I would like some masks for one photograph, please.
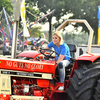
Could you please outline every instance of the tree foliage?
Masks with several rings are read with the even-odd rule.
[[[68,0],[70,1],[66,1],[67,5],[68,5],[66,9],[67,10],[70,12],[71,12],[75,15],[71,18],[78,19],[86,19],[90,25],[93,29],[95,34],[96,39],[95,40],[97,40],[97,35],[98,31],[97,33],[98,29],[98,18],[97,17],[98,7],[100,3],[100,0],[74,0],[74,3],[73,0]],[[85,29],[86,31],[88,30],[86,29]],[[98,41],[94,41],[96,42]],[[83,26],[84,28],[84,25]]]
[[[64,9],[62,9],[64,2],[63,1],[53,0],[34,0],[34,2],[32,5],[35,6],[33,5],[37,5],[37,8],[38,6],[40,13],[39,14],[41,17],[41,13],[47,14],[48,13],[55,9],[56,11],[52,14],[48,16],[44,19],[41,21],[45,23],[45,22],[49,22],[49,38],[50,36],[49,40],[51,40],[52,28],[51,30],[52,26],[51,27],[52,22],[51,24],[52,18],[54,16],[56,16],[57,20],[60,19],[61,16],[63,16],[62,10]],[[33,1],[33,0],[29,0],[32,1]]]
[[[33,37],[37,37],[41,36],[42,30],[41,32],[41,27],[40,26],[36,27],[36,25],[34,28],[30,28],[29,31],[29,32],[32,38]]]
[[[52,27],[52,22],[51,24],[52,20],[52,17],[55,16],[57,21],[61,18],[62,15],[63,17],[64,13],[62,12],[63,10],[64,0],[61,1],[57,0],[38,0],[37,4],[40,11],[41,12],[43,12],[45,14],[55,9],[55,12],[53,14],[49,15],[45,21],[46,23],[48,20],[49,24],[49,41],[51,41]]]
[[[27,0],[29,1],[26,0],[26,18],[30,24],[30,22],[36,22],[34,21],[38,20],[38,16],[40,12],[39,10],[34,8],[35,5],[36,7],[36,2],[35,4],[34,0]]]
[[[70,18],[77,19],[86,19],[89,23],[93,29],[95,34],[95,37],[97,38],[98,28],[98,19],[97,17],[98,7],[100,3],[100,0],[34,0],[35,3],[34,3],[36,6],[36,3],[39,9],[41,13],[42,11],[45,14],[49,12],[54,9],[56,10],[53,15],[49,16],[44,20],[43,21],[47,22],[47,21],[51,24],[52,24],[51,21],[52,17],[55,16],[57,21],[57,22],[54,27],[57,28],[61,23],[59,22],[60,18],[64,15],[67,15],[69,13],[73,13],[74,15],[74,16]],[[86,31],[88,31],[86,27],[83,26],[85,25],[81,25],[85,28],[82,28]],[[33,0],[30,0],[30,2],[33,1]],[[65,21],[67,19],[66,17]],[[98,39],[96,39],[94,39],[96,40]],[[77,25],[78,27],[78,24]]]
[[[64,42],[68,44],[75,44],[80,46],[81,45],[87,45],[88,43],[88,33],[84,32],[82,32],[78,34],[70,33],[63,34],[62,32],[63,36]]]
[[[0,0],[0,10],[1,12],[4,6],[6,10],[9,14],[10,16],[12,14],[13,10],[13,6],[10,0]]]
[[[10,15],[12,15],[13,11],[13,7],[11,1],[9,0],[0,0],[0,27],[1,29],[1,25],[2,25],[5,32],[7,32],[8,30],[6,29],[9,29],[5,27],[7,26],[5,15],[4,17],[3,6],[5,8],[6,12]],[[2,34],[0,32],[0,37],[2,37]],[[8,33],[9,33],[10,32],[8,32]]]

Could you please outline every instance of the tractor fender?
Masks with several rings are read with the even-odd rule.
[[[78,57],[76,60],[77,61],[81,61],[79,60],[84,61],[89,61],[93,62],[97,59],[100,58],[100,54],[93,54],[89,53],[87,54],[83,54],[83,55]]]
[[[76,59],[71,72],[70,75],[70,76],[67,83],[68,83],[66,87],[66,89],[69,85],[69,79],[73,76],[75,68],[76,69],[78,69],[79,65],[81,62],[82,61],[86,61],[93,62],[98,59],[100,58],[100,54],[93,54],[87,53],[89,54],[84,54],[79,57]]]
[[[100,54],[93,54],[87,53],[89,54],[84,54],[76,59],[74,65],[73,66],[73,70],[76,69],[78,69],[79,63],[82,61],[86,61],[93,62],[98,59],[100,58]]]
[[[95,54],[87,53],[89,54],[84,54],[76,59],[74,64],[73,67],[72,71],[73,73],[74,69],[78,69],[79,65],[81,61],[86,61],[93,62],[98,59],[100,58],[100,54]],[[72,73],[71,72],[71,74],[72,74]]]

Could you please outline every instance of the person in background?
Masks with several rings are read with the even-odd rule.
[[[53,32],[52,38],[53,42],[52,40],[46,47],[43,48],[45,49],[49,49],[53,47],[55,51],[59,54],[59,57],[56,57],[57,61],[56,64],[57,62],[57,67],[59,71],[60,83],[63,83],[63,86],[61,86],[57,89],[63,91],[64,90],[64,86],[65,74],[65,67],[67,67],[70,63],[70,58],[71,58],[69,49],[68,45],[63,42],[63,39],[59,31],[58,31],[54,33]]]

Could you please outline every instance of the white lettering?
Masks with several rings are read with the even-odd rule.
[[[13,67],[17,67],[17,66],[16,62],[13,62]]]
[[[44,70],[43,69],[43,65],[39,64],[32,64],[30,67],[30,68],[35,70],[36,69]]]
[[[6,61],[6,65],[10,67],[12,66],[12,62],[10,61]]]
[[[30,69],[30,64],[27,64],[28,69]]]
[[[34,69],[32,70],[38,69],[43,70],[44,65],[40,64],[29,63],[25,63],[17,62],[6,61],[6,66],[11,67],[12,66],[16,68],[31,69]]]
[[[30,67],[30,69],[35,69],[35,64],[31,64]]]

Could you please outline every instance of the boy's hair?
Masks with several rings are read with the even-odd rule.
[[[52,36],[55,35],[59,37],[60,39],[60,45],[64,44],[63,43],[63,38],[59,31],[56,31],[55,34],[54,32]]]

